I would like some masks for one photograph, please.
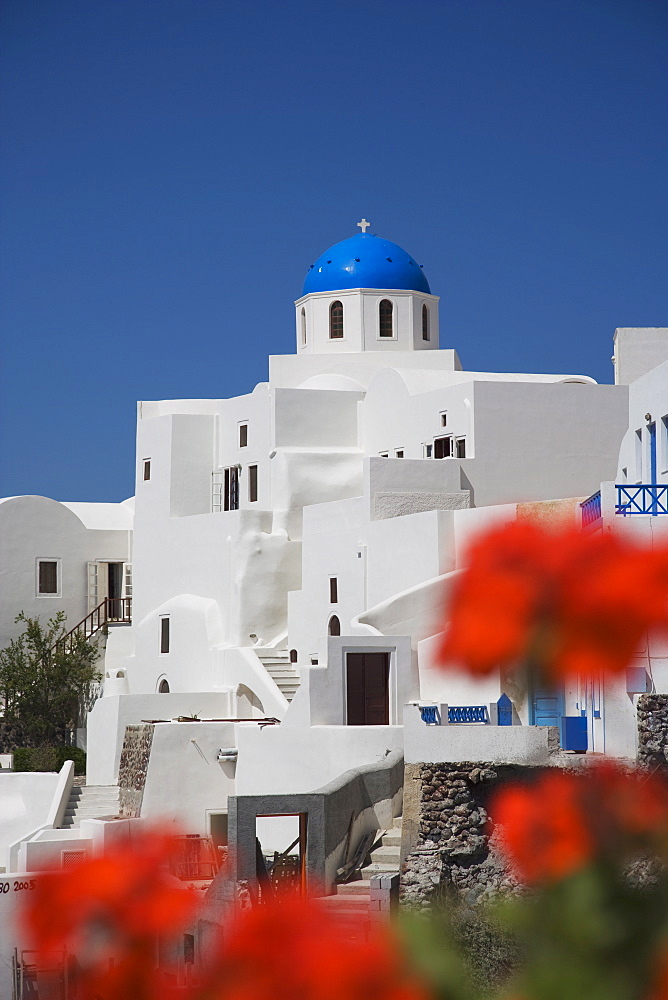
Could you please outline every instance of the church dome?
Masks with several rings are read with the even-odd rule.
[[[401,289],[430,293],[429,284],[421,268],[409,254],[396,244],[364,231],[335,244],[323,253],[307,271],[302,294],[358,288]]]

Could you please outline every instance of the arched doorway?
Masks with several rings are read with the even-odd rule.
[[[160,681],[158,689],[158,693],[170,693],[170,688],[169,683],[165,677]]]
[[[328,627],[328,635],[333,636],[340,636],[341,632],[340,623],[339,617],[333,614],[329,620]]]

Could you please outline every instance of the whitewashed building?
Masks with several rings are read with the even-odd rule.
[[[295,303],[295,353],[269,358],[268,379],[235,399],[153,401],[139,403],[132,573],[132,625],[121,630],[106,664],[104,693],[88,718],[88,783],[115,787],[126,726],[148,721],[153,728],[149,763],[142,778],[141,817],[176,820],[191,833],[209,834],[224,825],[231,796],[301,795],[406,749],[408,759],[511,759],[537,763],[548,753],[544,725],[558,725],[567,743],[570,718],[588,735],[590,749],[605,749],[608,730],[617,734],[607,748],[626,756],[634,753],[634,692],[612,690],[607,721],[604,691],[530,692],[522,699],[497,677],[478,682],[441,670],[433,654],[447,619],[447,594],[470,537],[484,525],[523,516],[581,519],[580,504],[603,486],[653,474],[651,445],[643,437],[642,466],[632,465],[635,428],[656,425],[658,476],[668,476],[666,363],[666,331],[617,331],[617,384],[600,386],[584,375],[466,372],[454,348],[440,345],[438,300],[414,259],[395,244],[364,231],[329,248],[308,270],[302,294]],[[504,694],[512,698],[513,748],[497,719],[496,704]],[[448,707],[454,711],[476,709],[481,725],[448,725]],[[83,557],[85,565],[131,556],[96,546]],[[443,726],[425,726],[417,704],[440,707]],[[55,539],[50,549],[43,541],[33,559],[60,558]]]
[[[132,595],[131,557],[133,502],[110,503],[60,502],[41,496],[20,496],[0,499],[0,648],[4,648],[24,627],[14,621],[21,610],[29,617],[45,621],[59,611],[66,612],[68,628],[74,626],[106,599],[120,601]]]
[[[498,678],[481,685],[442,673],[433,661],[435,638],[444,625],[444,596],[468,538],[487,521],[515,518],[518,505],[540,505],[545,516],[565,508],[579,517],[578,502],[616,474],[620,444],[628,426],[628,388],[600,385],[581,375],[465,372],[453,347],[440,348],[438,301],[416,261],[395,244],[363,232],[329,248],[309,270],[295,309],[296,353],[269,358],[269,379],[236,399],[141,402],[138,412],[133,589],[133,653],[124,660],[120,684],[108,684],[90,719],[90,779],[99,784],[114,784],[125,723],[184,712],[234,719],[272,716],[283,721],[269,738],[252,725],[240,739],[255,742],[237,762],[237,783],[303,790],[336,777],[347,766],[366,763],[380,750],[401,745],[404,706],[411,701],[490,706],[503,694]],[[518,722],[539,722],[531,701],[518,706]],[[260,744],[271,740],[283,747],[264,762]],[[290,765],[291,747],[298,747],[299,767]],[[320,753],[330,740],[338,749]]]

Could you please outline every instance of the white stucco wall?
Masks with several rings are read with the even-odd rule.
[[[296,347],[298,355],[317,354],[335,355],[351,352],[396,352],[437,350],[439,345],[438,297],[430,294],[396,289],[347,289],[333,292],[317,292],[302,297],[296,301]],[[381,338],[379,334],[379,304],[383,299],[393,303],[393,336]],[[330,307],[334,301],[342,302],[343,310],[343,337],[330,340],[329,331]],[[421,314],[423,302],[430,311],[430,336],[428,341],[423,340]],[[305,338],[302,323],[302,309],[305,314]]]
[[[614,345],[613,358],[616,384],[629,385],[637,379],[668,360],[668,327],[642,327],[640,328],[617,328],[614,333],[613,341]]]
[[[11,772],[1,771],[0,776],[0,855],[3,867],[8,867],[5,857],[8,846],[46,823],[59,782],[59,774],[55,772]]]
[[[114,695],[102,698],[96,702],[88,718],[87,785],[115,785],[118,781],[118,770],[125,729],[127,725],[140,723],[144,720],[161,719],[169,720],[180,715],[190,715],[196,712],[203,718],[210,717],[225,718],[230,716],[233,709],[231,692],[192,691],[173,694]]]
[[[239,754],[236,775],[237,794],[266,794],[314,791],[352,768],[382,760],[392,750],[400,749],[403,743],[403,731],[401,726],[319,726],[289,728],[285,725],[260,728],[253,724],[240,723],[236,725]]]
[[[227,812],[227,796],[234,793],[236,764],[230,761],[218,762],[217,757],[218,750],[235,747],[235,725],[231,723],[202,722],[196,723],[163,723],[155,726],[141,810],[141,820],[158,822],[165,827],[172,825],[186,833],[209,835],[208,812]]]
[[[668,484],[668,360],[629,384],[629,406],[628,429],[621,444],[616,482],[620,484],[651,483],[650,441],[649,424],[654,423],[656,427],[656,483]],[[666,335],[666,348],[668,351],[668,329]]]
[[[419,708],[415,706],[406,706],[404,713],[404,754],[406,763],[434,763],[448,761],[475,761],[497,763],[512,763],[537,766],[549,764],[549,728],[542,726],[498,726],[482,724],[427,725],[422,721]]]

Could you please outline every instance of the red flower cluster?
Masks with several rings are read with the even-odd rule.
[[[326,911],[321,904],[290,895],[237,914],[233,922],[222,927],[218,940],[209,942],[208,961],[198,969],[188,986],[169,986],[169,969],[155,967],[158,937],[169,944],[196,916],[197,894],[180,886],[166,869],[174,850],[167,836],[146,835],[136,838],[131,848],[116,849],[67,873],[46,873],[37,879],[25,913],[25,923],[43,968],[53,964],[54,953],[65,947],[77,960],[69,975],[78,1000],[218,1000],[402,1000],[428,1000],[433,995],[406,967],[398,940],[386,924],[366,919],[351,924]],[[59,995],[56,981],[51,995]]]
[[[454,587],[449,609],[450,625],[440,649],[441,661],[476,674],[487,674],[498,668],[527,664],[540,671],[548,683],[570,675],[623,671],[648,628],[668,627],[668,547],[647,550],[613,533],[585,534],[573,528],[548,531],[531,522],[514,522],[492,530],[476,540],[469,553],[469,564]]]
[[[77,971],[72,973],[80,1000],[115,1000],[165,997],[155,980],[155,945],[157,936],[177,934],[193,916],[197,905],[196,894],[182,886],[169,874],[168,865],[174,854],[174,839],[157,833],[137,835],[132,841],[109,849],[105,855],[85,861],[69,872],[49,872],[39,875],[23,916],[27,934],[42,963],[48,968],[57,954],[65,949],[77,958]]]
[[[557,881],[572,874],[598,859],[606,858],[616,865],[641,848],[648,848],[651,852],[664,857],[668,857],[668,782],[660,775],[628,770],[609,761],[580,774],[558,771],[544,773],[537,782],[523,785],[510,785],[499,792],[492,806],[493,819],[503,827],[503,846],[524,880],[530,884]]]
[[[247,911],[225,940],[209,976],[213,987],[202,990],[202,1000],[345,1000],[427,1000],[432,995],[421,982],[407,970],[398,941],[387,924],[358,920],[356,925],[342,924],[340,917],[326,911],[318,902],[288,897]]]
[[[558,880],[585,866],[594,855],[594,843],[580,807],[578,788],[573,777],[562,771],[556,771],[545,776],[537,786],[510,785],[499,794],[493,808],[493,817],[503,828],[503,845],[510,858],[518,867],[521,877],[529,884]]]

